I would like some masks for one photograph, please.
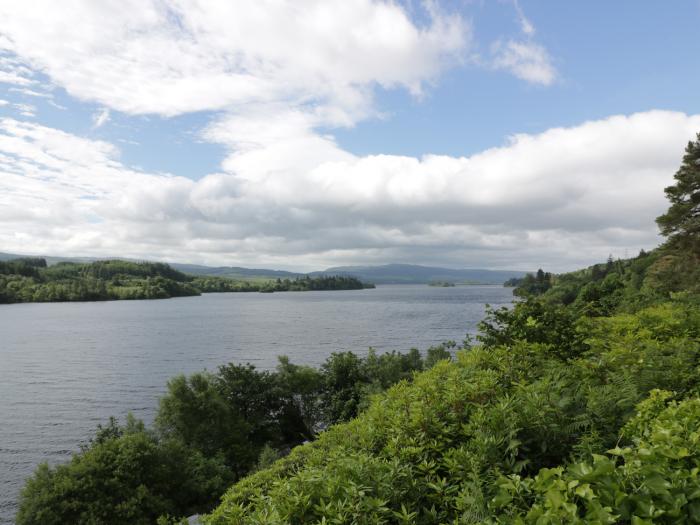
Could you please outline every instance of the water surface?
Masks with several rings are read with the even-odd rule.
[[[447,340],[461,341],[467,333],[474,333],[487,302],[495,306],[511,302],[512,290],[497,286],[472,286],[441,288],[417,285],[392,285],[370,290],[302,292],[206,294],[202,296],[166,300],[0,305],[0,524],[12,523],[19,490],[39,462],[48,461],[51,465],[66,461],[92,435],[96,426],[112,415],[122,417],[130,411],[150,423],[168,377],[216,367],[229,362],[249,362],[263,369],[275,368],[277,355],[287,354],[294,363],[318,365],[332,352],[349,350],[364,354],[371,345],[379,351],[423,349]]]

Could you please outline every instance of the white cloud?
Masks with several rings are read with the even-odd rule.
[[[6,100],[2,99],[0,99],[0,107],[5,106],[10,104],[10,102]]]
[[[108,108],[103,108],[97,112],[93,114],[92,119],[94,128],[98,128],[102,126],[110,120],[110,112]]]
[[[521,31],[527,36],[533,36],[536,31],[534,26],[526,16],[523,11],[518,0],[513,0],[513,4],[518,18],[519,23],[521,27]]]
[[[16,103],[11,105],[19,114],[26,117],[35,117],[37,110],[36,106],[30,104],[20,103]]]
[[[493,44],[492,49],[493,57],[492,64],[495,69],[505,70],[526,81],[547,86],[555,81],[557,74],[547,50],[542,46],[530,41],[520,41],[510,40],[506,42],[498,41]]]
[[[513,38],[497,40],[491,46],[491,68],[506,71],[521,79],[531,83],[549,86],[557,79],[558,73],[546,48],[534,41],[536,30],[534,26],[526,16],[518,0],[513,0],[513,4],[518,20],[522,34],[521,38]]]
[[[460,62],[470,49],[470,26],[462,17],[441,12],[428,2],[427,24],[417,25],[399,4],[362,0],[310,0],[306,3],[269,1],[214,3],[201,0],[151,1],[132,0],[112,5],[101,2],[41,3],[41,8],[22,2],[0,2],[0,73],[20,87],[34,84],[35,70],[76,97],[103,108],[93,116],[95,128],[108,121],[111,111],[169,116],[204,110],[217,111],[200,136],[227,149],[220,171],[197,180],[132,170],[119,161],[119,151],[110,143],[89,140],[40,125],[8,119],[0,121],[0,250],[29,253],[114,255],[222,264],[247,264],[309,268],[339,263],[403,261],[469,266],[569,268],[657,243],[654,219],[665,207],[663,192],[677,166],[686,140],[700,127],[700,117],[668,112],[650,112],[616,117],[534,135],[515,135],[507,145],[467,157],[355,156],[317,130],[352,125],[377,113],[373,98],[376,87],[406,89],[417,97],[448,66]],[[552,85],[558,74],[546,49],[533,41],[535,28],[515,2],[522,35],[495,43],[489,66],[541,85]]]
[[[0,2],[1,33],[7,38],[0,40],[0,51],[4,47],[66,89],[71,95],[131,114],[157,114],[169,116],[195,111],[222,109],[254,103],[283,103],[294,106],[313,104],[329,107],[329,119],[345,125],[365,116],[371,106],[371,87],[403,87],[417,94],[449,64],[459,59],[469,40],[469,25],[457,15],[443,14],[433,7],[429,10],[430,24],[419,28],[398,4],[368,0],[311,0],[305,3],[264,0],[231,3],[196,0],[177,0],[170,2],[132,0],[113,4],[85,1],[58,3],[47,0],[38,4],[19,1]],[[75,21],[80,19],[80,31],[75,30]]]
[[[14,56],[7,52],[10,43],[3,34],[2,29],[0,29],[0,84],[4,83],[24,86],[28,86],[34,84],[34,80],[30,78],[33,74],[32,70],[23,63],[18,57]]]
[[[48,102],[48,104],[57,109],[62,110],[67,110],[67,107],[64,106],[58,103],[51,99],[49,99]]]
[[[26,96],[51,99],[54,96],[50,93],[36,91],[31,89],[22,87],[18,88],[14,87],[9,89],[10,92],[16,92]]]
[[[309,123],[300,115],[288,114],[279,127],[257,128],[260,119],[254,118],[249,129],[244,118],[233,123],[220,122],[208,131],[214,139],[236,142],[246,135],[254,138],[247,149],[242,149],[226,160],[227,171],[196,180],[130,170],[118,161],[118,149],[105,142],[87,140],[49,128],[7,119],[0,122],[0,246],[7,251],[34,253],[117,255],[224,264],[255,264],[307,268],[350,262],[382,262],[397,260],[450,265],[564,269],[653,246],[658,242],[654,218],[667,208],[662,189],[671,182],[686,143],[700,127],[700,115],[653,111],[589,122],[570,128],[556,128],[537,135],[516,135],[505,145],[467,157],[427,156],[419,158],[385,155],[358,157],[342,150],[330,139],[302,131]]]

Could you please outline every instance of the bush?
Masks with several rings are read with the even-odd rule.
[[[656,390],[639,407],[639,414],[624,427],[621,435],[632,443],[628,446],[612,448],[606,455],[594,455],[586,461],[572,463],[566,467],[543,469],[534,478],[522,478],[516,475],[503,478],[498,482],[499,492],[489,503],[495,515],[488,523],[515,523],[530,524],[553,523],[627,523],[638,524],[665,523],[669,524],[700,523],[700,431],[700,399],[695,398],[680,402],[671,402],[667,408],[664,402],[672,394]]]
[[[368,409],[348,423],[333,426],[312,443],[295,449],[291,455],[233,485],[207,520],[210,525],[268,523],[519,523],[540,501],[540,508],[555,517],[537,523],[567,523],[557,512],[572,511],[552,495],[552,502],[547,503],[551,490],[542,488],[566,475],[567,468],[579,468],[582,476],[577,485],[555,484],[568,497],[584,487],[589,472],[610,473],[619,466],[616,457],[631,457],[630,464],[643,459],[645,444],[630,456],[605,455],[606,450],[636,442],[640,417],[648,405],[639,405],[654,387],[677,388],[679,398],[697,392],[700,349],[697,311],[690,306],[674,305],[653,307],[636,314],[571,322],[560,310],[547,314],[545,304],[525,304],[500,318],[504,324],[493,325],[488,344],[458,351],[456,362],[440,361],[430,370],[416,375],[412,383],[403,380],[382,394],[374,397]],[[624,473],[630,480],[628,487],[652,478],[650,469]],[[692,419],[676,421],[687,430],[680,439],[696,440]],[[656,429],[682,416],[671,410]],[[608,502],[611,516],[629,512]],[[340,368],[360,369],[353,360],[342,360]],[[552,328],[560,325],[567,329],[562,336]],[[688,468],[683,484],[692,478],[693,469]],[[682,486],[686,499],[695,493]],[[700,462],[700,454],[693,450],[693,462]],[[593,505],[584,512],[601,510]]]

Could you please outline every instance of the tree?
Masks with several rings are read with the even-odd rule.
[[[258,450],[254,448],[249,439],[251,425],[241,413],[241,408],[232,403],[222,391],[217,377],[207,373],[196,373],[189,377],[179,375],[167,382],[168,392],[160,401],[156,422],[158,430],[165,436],[175,438],[207,457],[212,457],[221,454],[227,467],[239,475],[245,473],[257,458]]]
[[[146,431],[142,423],[130,418],[123,428],[113,420],[105,427],[98,428],[95,438],[66,464],[50,467],[44,462],[28,480],[21,494],[17,519],[19,525],[101,524],[108,525],[128,524],[145,525],[154,523],[161,515],[184,516],[210,509],[225,487],[235,480],[217,458],[208,458],[177,440],[159,439],[152,433]]]
[[[680,167],[674,176],[675,184],[665,188],[666,195],[671,204],[667,212],[656,219],[662,234],[668,238],[669,246],[683,250],[688,250],[700,256],[700,132],[694,141],[690,141],[686,147],[684,156]]]

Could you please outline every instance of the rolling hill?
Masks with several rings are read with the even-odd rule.
[[[182,272],[199,276],[212,276],[251,281],[278,279],[292,279],[306,275],[317,277],[325,275],[341,275],[355,277],[363,281],[378,284],[426,284],[432,282],[443,282],[459,284],[503,284],[507,279],[523,277],[526,272],[513,270],[455,269],[405,264],[392,264],[369,266],[340,266],[307,273],[265,269],[227,266],[214,267],[183,263],[169,263],[171,267]],[[91,262],[99,260],[124,258],[66,257],[42,256],[51,265],[61,262]],[[0,260],[9,260],[28,256],[0,252]],[[134,262],[140,262],[133,259],[124,259]]]

